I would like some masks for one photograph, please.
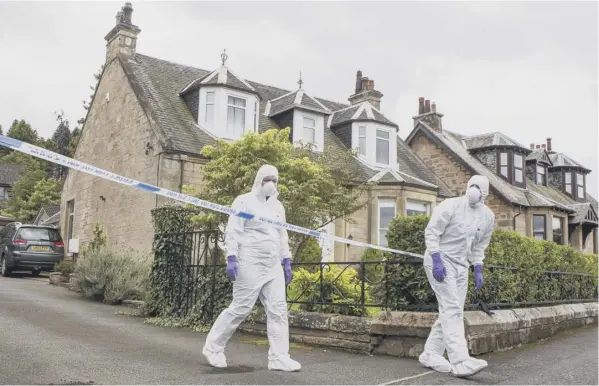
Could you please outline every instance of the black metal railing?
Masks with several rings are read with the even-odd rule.
[[[287,301],[291,309],[328,312],[350,315],[371,315],[379,310],[437,311],[437,304],[420,259],[411,256],[403,259],[376,261],[306,263],[293,263],[294,280],[287,288]],[[226,279],[224,253],[221,247],[223,238],[219,231],[203,232],[162,233],[156,235],[155,242],[163,247],[161,257],[169,263],[154,265],[154,270],[163,270],[158,276],[164,280],[152,285],[160,287],[172,313],[181,316],[194,312],[204,318],[210,319],[231,301],[231,283]],[[466,298],[466,309],[482,309],[488,312],[493,309],[537,306],[597,301],[597,277],[590,274],[553,271],[540,271],[493,265],[485,265],[484,284],[481,290],[475,293],[473,275],[469,275]]]

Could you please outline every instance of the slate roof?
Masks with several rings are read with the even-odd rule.
[[[13,164],[12,163],[0,162],[0,185],[4,185],[13,186],[20,178],[25,168],[21,165]]]
[[[55,214],[60,212],[60,205],[54,205],[44,204],[43,206],[42,204],[42,208],[46,213],[48,217],[51,217],[55,215]]]
[[[502,133],[498,132],[494,132],[480,135],[466,137],[462,138],[468,150],[472,150],[493,147],[504,147],[502,146],[517,147],[526,150],[528,153],[530,150]]]
[[[298,90],[284,95],[275,99],[269,100],[267,107],[267,116],[272,117],[294,108],[298,108],[318,112],[325,114],[330,114],[331,110],[314,98],[307,95],[303,89]]]
[[[329,119],[329,126],[332,127],[338,126],[353,121],[372,121],[398,128],[398,125],[387,118],[377,109],[367,101],[362,103],[345,108],[334,112]]]
[[[539,186],[533,181],[527,178],[526,185],[526,189],[516,187],[498,176],[472,155],[467,147],[464,136],[445,129],[441,132],[434,130],[423,121],[420,121],[416,127],[408,137],[407,142],[409,143],[420,130],[428,137],[435,142],[445,146],[450,152],[454,154],[458,161],[461,161],[476,174],[483,175],[489,179],[491,189],[501,197],[513,204],[528,207],[548,207],[564,211],[572,214],[576,211],[570,206],[578,203],[566,195],[550,187]]]
[[[167,151],[198,156],[203,146],[217,143],[216,138],[197,123],[181,96],[193,89],[209,82],[220,74],[163,60],[140,54],[136,54],[133,59],[119,58],[132,87],[145,111],[149,116],[151,124]],[[406,175],[402,182],[394,178],[387,182],[397,183],[412,183],[426,189],[436,189],[430,185],[439,186],[441,195],[448,197],[452,195],[450,190],[433,174],[425,166],[412,150],[405,146],[398,137],[398,154],[399,170]],[[271,101],[271,114],[273,106],[272,101],[278,98],[289,104],[292,95],[297,93],[247,80],[243,81],[261,97],[259,121],[259,132],[278,127],[274,120],[264,114],[268,101]],[[349,108],[349,105],[314,97],[310,97],[303,94],[299,105],[324,107],[332,112]],[[345,167],[363,181],[369,180],[380,171],[354,159]],[[326,152],[344,152],[346,147],[328,127],[324,129],[324,147]],[[373,116],[367,118],[383,122],[387,119],[373,107],[363,107],[363,111],[369,110]],[[226,80],[230,81],[230,70],[227,69]],[[355,107],[359,110],[365,104],[372,106],[366,102]],[[392,121],[386,120],[392,125],[397,126]],[[216,71],[224,71],[222,68]]]
[[[229,69],[225,66],[221,66],[220,68],[195,80],[181,90],[180,94],[183,95],[202,86],[215,85],[226,86],[246,92],[257,94],[255,88],[242,78],[236,75]]]
[[[527,156],[526,161],[532,161],[543,162],[547,163],[551,166],[553,165],[551,161],[550,155],[549,155],[545,149],[537,149]]]
[[[550,154],[550,158],[553,164],[553,167],[571,167],[580,168],[590,172],[591,170],[583,166],[572,159],[566,155],[562,153],[552,153],[554,154]]]

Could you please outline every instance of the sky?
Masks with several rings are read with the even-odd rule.
[[[443,127],[467,135],[500,131],[525,146],[544,143],[551,136],[553,149],[562,152],[592,170],[598,170],[598,2],[462,2],[152,2],[133,2],[133,23],[141,28],[136,50],[140,53],[208,70],[216,69],[220,64],[220,55],[225,47],[228,54],[227,66],[238,75],[247,79],[291,90],[296,89],[300,70],[306,91],[309,95],[346,103],[354,88],[357,69],[375,82],[375,88],[384,94],[381,105],[384,114],[400,125],[400,137],[405,139],[412,129],[420,95],[436,102],[438,111],[444,114]],[[81,102],[89,97],[94,74],[105,60],[105,36],[115,24],[115,16],[125,2],[0,2],[0,123],[6,131],[13,119],[26,119],[45,137],[51,136],[57,124],[54,112],[62,110],[72,123],[85,115]],[[597,173],[593,171],[587,182],[589,193],[599,197]]]

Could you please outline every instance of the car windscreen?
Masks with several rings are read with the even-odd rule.
[[[21,227],[15,237],[17,239],[23,239],[29,241],[48,241],[52,242],[61,241],[59,232],[55,229],[45,228],[33,228]]]

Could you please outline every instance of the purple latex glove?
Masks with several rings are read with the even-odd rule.
[[[227,257],[227,262],[226,271],[227,275],[231,281],[235,281],[238,273],[238,265],[236,261],[236,256],[232,255]]]
[[[432,254],[433,268],[432,273],[433,271],[433,276],[438,282],[442,282],[446,276],[446,270],[443,263],[441,259],[441,256],[439,252],[436,252]]]
[[[283,260],[284,272],[286,285],[289,284],[292,280],[292,273],[291,269],[290,258],[286,258],[284,259]]]
[[[482,287],[483,283],[482,265],[476,265],[474,268],[475,288],[475,290],[479,290]]]

